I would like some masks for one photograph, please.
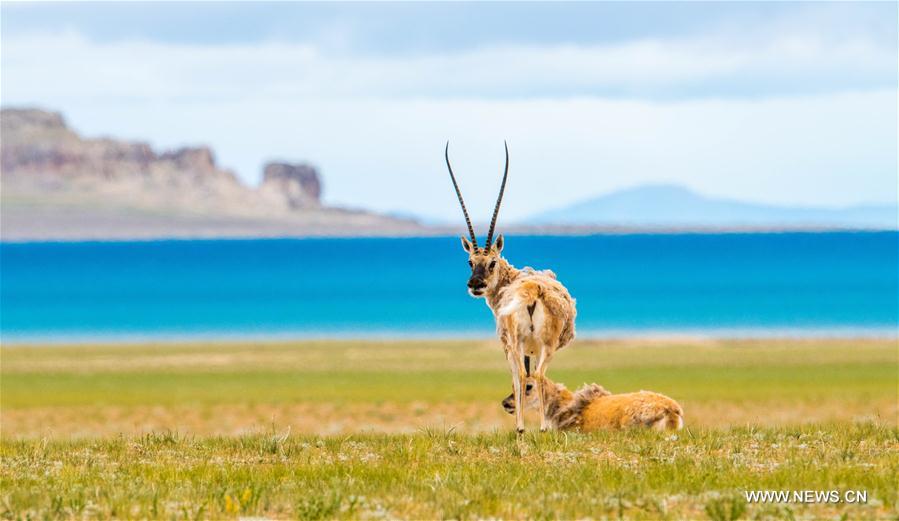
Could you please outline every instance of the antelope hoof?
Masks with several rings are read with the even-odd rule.
[[[519,436],[524,434],[525,430],[524,428],[517,428],[516,431]]]

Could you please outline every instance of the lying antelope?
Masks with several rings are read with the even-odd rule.
[[[589,432],[602,429],[647,428],[658,430],[680,430],[683,426],[683,410],[677,402],[664,395],[648,391],[620,394],[613,394],[597,384],[586,384],[573,393],[564,386],[544,378],[543,390],[544,394],[542,402],[553,428],[563,430],[578,430],[582,432]],[[525,387],[528,407],[538,407],[538,401],[535,397],[534,386],[530,380]],[[513,395],[509,395],[503,402],[503,406],[510,415],[519,412]]]
[[[548,270],[516,269],[501,256],[504,245],[503,235],[499,235],[493,244],[493,236],[509,170],[509,157],[507,144],[505,148],[505,170],[484,247],[479,247],[475,233],[449,160],[447,143],[445,154],[446,162],[468,229],[470,239],[461,237],[462,245],[467,253],[471,274],[467,284],[470,295],[476,298],[484,297],[495,318],[498,335],[502,343],[512,375],[513,393],[516,404],[516,427],[519,433],[524,432],[523,393],[527,377],[531,375],[530,358],[537,359],[533,374],[538,390],[542,387],[546,369],[554,354],[571,342],[575,335],[575,302],[565,287],[557,281],[554,273]],[[540,392],[541,430],[546,430],[549,424]]]

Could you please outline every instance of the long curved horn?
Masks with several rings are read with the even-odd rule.
[[[468,213],[461,193],[452,169],[448,155],[448,151],[449,141],[447,141],[445,153],[446,163],[461,207],[463,212],[475,253],[478,249],[476,236]]]
[[[493,235],[505,188],[509,169],[509,155],[507,143],[508,142],[504,141],[505,153],[505,169],[499,193],[490,225],[485,248],[488,252],[492,244]]]

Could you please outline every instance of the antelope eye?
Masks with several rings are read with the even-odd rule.
[[[469,266],[472,267],[473,267],[473,264],[471,260],[469,260],[468,263]]]
[[[495,260],[490,263],[489,268],[491,270],[493,270],[496,264],[496,262]]]

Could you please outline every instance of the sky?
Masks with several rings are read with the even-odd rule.
[[[5,106],[35,106],[63,112],[72,127],[86,135],[144,140],[161,149],[202,144],[213,147],[218,161],[250,184],[258,183],[262,165],[269,160],[308,161],[321,169],[326,203],[456,222],[461,216],[442,157],[448,139],[454,169],[474,221],[488,221],[503,169],[503,141],[507,139],[512,160],[502,218],[511,221],[619,189],[645,184],[680,184],[706,195],[785,205],[832,206],[897,201],[897,87],[899,64],[896,3],[173,3],[4,3],[0,4],[0,102]]]

